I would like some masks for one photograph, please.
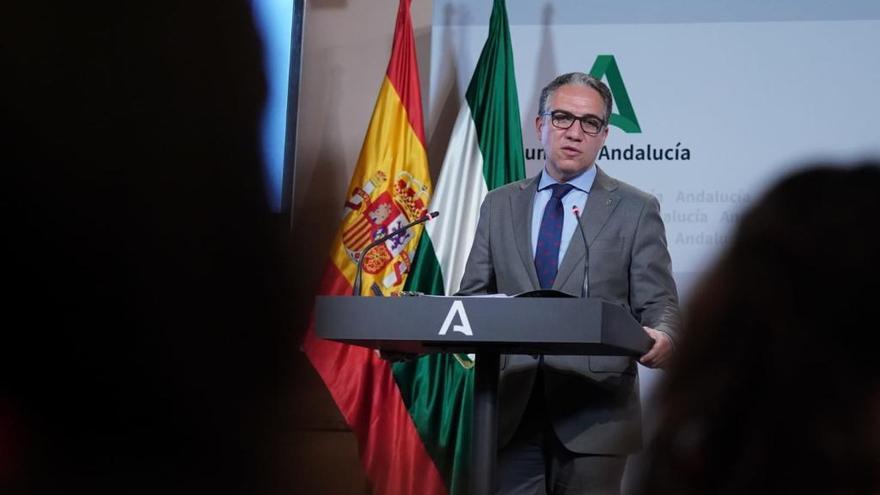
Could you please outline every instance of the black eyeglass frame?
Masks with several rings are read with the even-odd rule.
[[[582,116],[577,116],[569,112],[561,110],[551,110],[540,114],[541,117],[549,116],[551,124],[557,129],[564,130],[571,128],[575,121],[579,121],[581,130],[588,135],[594,137],[601,133],[607,126],[608,122],[594,115],[590,114]],[[591,120],[599,121],[600,125],[595,132],[588,130],[585,126]],[[554,113],[560,118],[564,117],[571,119],[571,123],[567,126],[559,125],[554,117]]]

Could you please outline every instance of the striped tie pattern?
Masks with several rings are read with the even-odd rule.
[[[564,213],[562,199],[574,186],[567,184],[551,184],[552,194],[545,208],[539,232],[534,262],[541,288],[547,289],[552,287],[557,274]]]

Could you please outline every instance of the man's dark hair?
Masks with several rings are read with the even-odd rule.
[[[598,92],[604,101],[605,113],[603,118],[607,123],[610,118],[612,110],[612,95],[608,87],[600,80],[590,75],[579,72],[572,72],[561,75],[557,77],[542,89],[539,102],[539,115],[545,114],[548,110],[547,106],[550,96],[560,87],[566,85],[578,85],[591,88]]]

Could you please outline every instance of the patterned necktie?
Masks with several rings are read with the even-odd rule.
[[[541,288],[547,289],[552,287],[557,274],[564,213],[562,203],[562,199],[574,186],[567,184],[551,184],[552,195],[545,208],[539,232],[534,262]]]

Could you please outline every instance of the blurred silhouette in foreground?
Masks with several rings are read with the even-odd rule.
[[[776,185],[745,214],[728,250],[696,289],[686,315],[686,332],[658,390],[659,430],[647,452],[646,463],[636,494],[846,493],[851,494],[880,494],[880,367],[877,356],[880,342],[876,313],[880,297],[880,248],[877,225],[880,218],[880,163],[864,163],[852,168],[821,166],[793,174]]]
[[[151,2],[13,2],[0,18],[0,52],[5,70],[0,85],[0,122],[3,134],[4,201],[4,326],[0,358],[0,493],[211,493],[265,493],[272,490],[274,462],[273,408],[283,383],[282,356],[295,349],[285,333],[280,238],[265,200],[257,130],[265,93],[260,46],[248,2],[160,1]]]

